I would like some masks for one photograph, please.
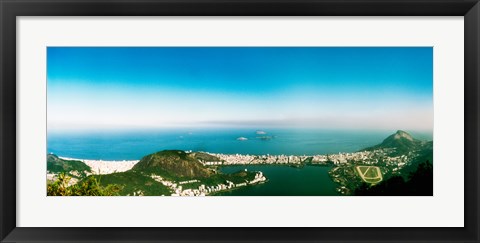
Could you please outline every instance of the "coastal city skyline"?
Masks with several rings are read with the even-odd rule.
[[[433,126],[433,56],[431,47],[380,47],[376,48],[352,47],[140,47],[47,47],[47,122],[49,131],[66,130],[116,128],[215,127],[305,127],[331,129],[401,129],[431,131]]]

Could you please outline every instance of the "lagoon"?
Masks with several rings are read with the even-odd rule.
[[[232,173],[237,171],[246,169],[250,171],[262,171],[268,180],[266,183],[236,189],[229,191],[219,193],[214,195],[223,196],[338,196],[342,195],[335,190],[337,185],[329,178],[328,171],[332,168],[328,166],[305,166],[300,168],[283,165],[240,165],[238,166],[224,166],[219,169],[225,173]]]

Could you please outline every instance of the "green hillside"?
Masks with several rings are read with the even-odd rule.
[[[199,152],[188,153],[178,150],[165,150],[144,157],[129,171],[98,175],[92,175],[86,176],[87,172],[91,172],[91,168],[79,161],[69,160],[64,160],[55,155],[47,155],[48,172],[63,174],[53,183],[47,185],[49,195],[55,196],[68,195],[74,195],[78,196],[87,195],[128,195],[159,196],[163,195],[168,196],[175,193],[172,188],[176,190],[187,189],[198,189],[201,185],[205,190],[205,187],[215,187],[221,184],[225,185],[230,183],[247,185],[249,182],[255,179],[256,172],[244,171],[239,171],[235,173],[225,174],[218,172],[214,169],[205,167],[200,161],[221,161],[216,157],[205,153]],[[68,187],[69,177],[75,177],[80,179],[78,183]],[[160,181],[174,184],[166,186]]]
[[[422,145],[422,149],[418,151],[418,155],[412,160],[410,164],[401,169],[401,174],[406,178],[410,174],[415,172],[416,171],[418,166],[426,161],[428,161],[433,164],[433,141],[431,141]]]
[[[407,153],[414,150],[420,149],[423,144],[422,141],[416,139],[406,132],[399,129],[396,133],[391,135],[385,139],[380,144],[360,150],[363,151],[370,151],[380,149],[395,148],[395,153],[391,155],[399,155]]]
[[[83,162],[74,160],[65,160],[60,158],[56,155],[52,154],[48,154],[47,157],[47,171],[50,173],[56,173],[54,174],[64,173],[72,177],[78,178],[85,177],[87,173],[91,173],[91,168]]]
[[[211,186],[215,186],[219,184],[225,184],[229,181],[235,184],[244,183],[254,179],[256,172],[246,171],[239,171],[235,173],[227,174],[220,173],[213,169],[205,167],[200,161],[221,161],[216,157],[205,153],[197,152],[188,153],[178,150],[164,150],[144,157],[134,166],[130,172],[134,175],[158,175],[165,179],[176,183],[193,180],[195,182],[190,182],[181,184],[183,189],[197,189],[200,185]],[[110,181],[108,182],[117,184],[120,182]],[[126,181],[129,178],[125,177]]]
[[[120,186],[119,195],[129,195],[134,196],[134,192],[137,196],[139,194],[147,196],[151,196],[156,195],[158,196],[163,195],[168,196],[172,193],[170,189],[159,182],[156,181],[150,177],[134,171],[127,171],[123,172],[101,175],[93,175],[89,176],[86,180],[87,180],[91,177],[93,177],[98,181],[101,186],[106,186],[113,185]]]
[[[150,174],[154,173],[168,179],[177,181],[178,180],[196,179],[209,177],[215,174],[215,172],[201,164],[196,158],[195,154],[192,155],[183,151],[177,150],[166,150],[151,154],[142,158],[131,170],[134,171]]]

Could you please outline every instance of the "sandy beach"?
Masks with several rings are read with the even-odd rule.
[[[114,161],[92,160],[78,159],[74,158],[58,157],[65,160],[75,160],[80,161],[86,164],[91,167],[93,174],[110,174],[116,172],[122,172],[130,170],[135,164],[139,162],[139,160],[132,160]]]

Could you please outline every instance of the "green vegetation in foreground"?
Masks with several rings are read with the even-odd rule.
[[[94,177],[90,177],[77,184],[69,186],[70,179],[72,178],[64,173],[60,173],[58,177],[55,181],[47,181],[47,195],[50,196],[114,196],[119,195],[120,188],[116,185],[110,185],[102,186],[98,180]]]
[[[413,159],[410,164],[404,167],[401,174],[405,180],[408,180],[409,175],[417,170],[418,166],[426,161],[434,162],[433,161],[433,141],[430,141],[424,145],[422,150],[418,151],[418,156]]]
[[[86,176],[86,174],[91,172],[91,168],[83,162],[74,160],[66,160],[62,159],[57,156],[52,154],[48,154],[47,157],[47,170],[48,172],[57,174],[60,173],[66,173],[68,176],[76,178],[82,178]]]
[[[140,195],[151,196],[155,195],[157,196],[164,195],[168,196],[172,194],[171,190],[160,182],[156,181],[150,177],[138,172],[129,170],[131,171],[114,173],[110,174],[98,175],[92,175],[81,181],[81,182],[90,180],[91,177],[99,181],[100,185],[108,187],[110,185],[115,185],[119,187],[118,195]]]
[[[217,157],[201,152],[188,153],[178,150],[165,150],[144,157],[129,171],[100,175],[87,175],[86,173],[91,171],[90,167],[79,161],[62,160],[55,155],[47,155],[47,161],[50,166],[49,172],[58,174],[63,172],[64,177],[48,185],[51,190],[48,195],[104,195],[96,190],[95,194],[85,190],[80,190],[82,186],[94,184],[99,188],[115,188],[115,193],[105,193],[105,195],[143,195],[148,196],[157,195],[170,195],[174,193],[171,188],[152,178],[151,175],[157,175],[168,181],[179,184],[182,182],[194,180],[195,182],[181,184],[183,189],[198,189],[200,185],[211,186],[215,186],[229,182],[236,184],[244,183],[253,180],[257,172],[241,171],[230,174],[225,174],[217,172],[214,168],[208,168],[198,161],[220,161]],[[81,180],[75,185],[67,187],[72,176]]]
[[[394,176],[373,186],[370,186],[364,183],[359,187],[355,190],[355,195],[372,196],[433,196],[433,167],[431,162],[427,160],[425,162],[418,164],[417,170],[409,175],[407,181],[401,176]]]

